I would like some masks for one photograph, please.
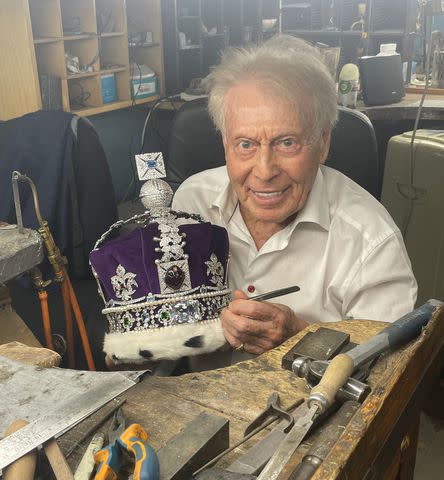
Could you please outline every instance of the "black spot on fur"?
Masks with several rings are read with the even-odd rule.
[[[153,357],[153,353],[151,351],[147,350],[139,350],[139,354],[143,357],[147,359],[149,359]]]
[[[185,346],[193,348],[199,348],[204,346],[204,336],[200,335],[201,336],[196,336],[189,339],[184,343],[184,347]]]
[[[112,354],[112,358],[115,362],[119,362],[119,358],[114,354]]]

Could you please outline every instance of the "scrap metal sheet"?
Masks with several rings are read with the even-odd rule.
[[[121,393],[132,387],[143,372],[92,372],[25,365],[0,356],[0,469],[52,437],[57,437]],[[29,425],[7,437],[2,437],[4,430],[16,419],[28,420]]]

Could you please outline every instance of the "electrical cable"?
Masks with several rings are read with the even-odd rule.
[[[137,90],[134,94],[134,92],[133,85],[131,81],[131,94],[132,106],[135,107],[137,106],[136,101],[140,91],[142,83],[142,72],[141,65],[137,62],[132,60],[131,65],[131,70],[130,75],[131,73],[131,80],[134,76],[134,65],[136,65],[139,71],[139,80]]]
[[[426,58],[425,75],[425,86],[421,96],[417,112],[411,137],[410,146],[409,169],[408,197],[409,203],[408,210],[402,229],[403,236],[405,239],[413,211],[414,199],[413,184],[413,180],[415,165],[415,146],[414,144],[419,123],[423,106],[430,84],[430,74],[431,76],[430,68],[432,48],[433,30],[433,17],[431,17],[430,32],[428,45],[429,45]],[[426,18],[425,14],[423,18]],[[424,38],[426,38],[425,34]]]
[[[83,85],[78,81],[71,81],[70,84],[70,88],[71,86],[69,93],[70,104],[72,105],[76,105],[81,107],[85,107],[87,106],[85,102],[91,97],[91,93],[85,89]],[[74,95],[72,88],[72,87],[77,86],[80,90],[80,95]]]
[[[150,125],[150,121],[152,118],[152,113],[157,109],[159,105],[166,102],[170,102],[174,110],[177,110],[174,100],[181,98],[177,95],[170,95],[170,96],[159,98],[150,109],[145,119],[143,128],[140,140],[139,152],[137,153],[142,154],[143,152],[146,134]],[[130,166],[131,164],[132,175],[131,179],[120,202],[123,203],[128,197],[131,192],[132,188],[137,181],[137,169],[134,161],[134,157],[132,153],[132,140],[131,142],[129,156]],[[162,142],[165,143],[165,139],[162,137],[157,129],[152,129],[159,137]]]
[[[170,102],[174,109],[176,109],[174,103],[174,99],[176,99],[179,97],[176,94],[163,97],[157,100],[149,111],[145,119],[144,125],[142,130],[139,153],[143,153],[144,145],[146,136],[147,128],[149,124],[152,115],[157,108],[163,103]]]

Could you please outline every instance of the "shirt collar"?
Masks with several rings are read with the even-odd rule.
[[[226,180],[220,192],[213,201],[211,207],[214,207],[218,209],[221,218],[225,224],[228,224],[234,213],[238,204],[238,200],[233,188],[232,187],[228,175],[226,175]]]
[[[328,231],[330,226],[330,216],[329,205],[324,178],[321,168],[319,168],[317,172],[315,180],[304,207],[298,214],[292,224],[288,226],[292,232],[299,223],[314,223],[319,225],[324,229]],[[238,204],[238,200],[227,175],[227,180],[220,192],[214,200],[211,206],[218,208],[222,220],[227,224],[233,215]]]
[[[330,227],[330,210],[323,172],[322,173],[322,168],[319,168],[311,190],[309,194],[305,205],[301,211],[298,214],[295,220],[295,226],[300,223],[314,223],[320,225],[323,229],[328,231]]]

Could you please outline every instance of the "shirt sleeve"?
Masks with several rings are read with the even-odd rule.
[[[173,197],[172,204],[172,209],[174,210],[187,211],[186,208],[186,194],[184,190],[183,186],[179,186]]]
[[[351,279],[347,284],[343,305],[343,318],[365,319],[392,322],[414,309],[417,295],[417,283],[412,271],[410,263],[400,231],[390,235],[371,250],[354,271]]]
[[[186,179],[179,187],[173,196],[172,205],[173,210],[181,211],[189,213],[194,213],[203,214],[202,208],[205,203],[204,198],[198,198],[198,193],[196,190],[189,186]]]

